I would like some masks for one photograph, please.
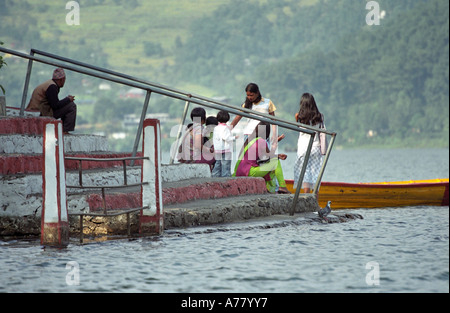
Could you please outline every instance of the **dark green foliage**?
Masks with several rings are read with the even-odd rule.
[[[272,99],[277,106],[277,115],[293,121],[302,92],[313,92],[321,111],[325,114],[327,127],[337,132],[339,145],[368,145],[449,146],[449,2],[442,0],[381,0],[377,1],[386,14],[379,25],[367,26],[365,19],[368,11],[365,7],[367,1],[341,0],[294,1],[290,0],[265,1],[253,0],[245,1],[233,0],[185,26],[188,34],[174,37],[172,47],[155,35],[165,28],[162,22],[154,26],[142,12],[145,2],[135,1],[99,0],[80,3],[84,12],[100,5],[105,16],[119,8],[127,12],[135,12],[132,20],[116,19],[105,30],[117,32],[117,38],[133,38],[131,28],[145,29],[146,36],[140,41],[141,49],[136,49],[136,43],[131,40],[123,47],[123,53],[110,60],[109,45],[101,38],[94,40],[88,36],[82,37],[77,44],[68,43],[55,27],[78,34],[82,28],[94,26],[87,23],[78,28],[61,28],[60,24],[49,21],[52,36],[41,27],[47,20],[46,9],[52,5],[23,1],[0,0],[0,18],[11,16],[20,9],[24,19],[11,19],[0,25],[2,35],[14,40],[16,49],[27,50],[32,47],[158,82],[168,86],[202,86],[215,91],[215,95],[228,98],[237,107],[244,101],[244,87],[250,82],[258,83],[264,96]],[[120,120],[124,114],[140,112],[143,99],[135,106],[117,99],[117,93],[124,90],[114,85],[111,94],[100,96],[98,91],[93,91],[91,97],[96,97],[94,112],[104,112],[97,119],[107,116],[109,120]],[[0,82],[8,91],[10,102],[18,102],[21,96],[25,68],[8,61],[8,67],[0,71],[9,78]],[[183,103],[152,97],[149,105],[152,112],[169,112],[173,118],[181,116]],[[138,73],[130,71],[130,61],[120,69],[119,63],[131,53],[134,60],[157,60],[153,62],[142,62]],[[174,22],[169,18],[179,7],[172,4],[167,17],[168,26]],[[295,146],[295,136],[289,135],[283,145]],[[84,86],[78,85],[73,90],[87,90]],[[32,84],[38,83],[38,78],[34,74]],[[102,121],[87,116],[86,120]],[[157,62],[165,63],[160,68]]]
[[[312,92],[317,98],[319,107],[327,117],[327,126],[339,133],[339,143],[357,145],[389,143],[393,139],[410,144],[432,138],[437,139],[441,145],[448,146],[449,120],[449,2],[440,0],[422,1],[405,1],[392,0],[378,1],[382,10],[386,10],[386,16],[379,25],[368,26],[365,22],[366,11],[364,2],[358,5],[350,0],[322,1],[310,7],[298,7],[289,1],[264,4],[237,1],[219,10],[212,16],[198,21],[193,28],[193,35],[185,48],[180,51],[177,61],[186,78],[199,83],[212,83],[217,89],[229,94],[236,88],[236,80],[241,79],[241,89],[251,80],[263,86],[263,92],[279,105],[279,114],[291,120],[297,111],[300,97],[303,92]],[[242,90],[238,93],[237,106],[244,96]],[[291,15],[284,14],[286,6],[290,8]],[[273,16],[269,22],[267,15]]]

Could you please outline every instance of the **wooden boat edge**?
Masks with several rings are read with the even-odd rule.
[[[327,199],[335,202],[334,208],[385,207],[426,205],[441,206],[449,206],[449,178],[446,179],[417,180],[390,182],[360,183],[328,182],[322,182],[321,185],[318,199],[321,206],[325,206],[325,201],[319,198]],[[398,191],[413,192],[417,189],[417,194],[427,192],[431,195],[429,198],[419,200],[413,197],[409,198],[399,198]],[[366,190],[367,195],[360,196],[360,198],[349,196],[348,193],[344,195],[346,190],[356,193],[363,194]],[[286,180],[287,187],[292,192],[296,192],[293,188],[293,180]],[[380,194],[384,191],[383,195],[373,196],[377,189]],[[336,188],[340,188],[339,195],[336,191]]]

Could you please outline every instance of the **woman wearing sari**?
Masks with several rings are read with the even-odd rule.
[[[238,158],[233,176],[239,176],[260,177],[265,178],[267,190],[272,193],[274,193],[276,189],[276,183],[274,180],[275,176],[278,181],[279,185],[278,193],[291,193],[287,190],[281,165],[280,160],[284,160],[288,157],[284,154],[279,154],[277,155],[270,151],[266,139],[270,134],[270,125],[263,122],[260,122],[250,136],[246,140]]]

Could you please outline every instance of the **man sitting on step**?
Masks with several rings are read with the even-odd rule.
[[[36,87],[33,92],[29,103],[26,110],[32,110],[39,111],[41,116],[49,116],[57,119],[61,119],[63,123],[63,130],[66,135],[70,131],[74,131],[75,127],[77,108],[74,102],[75,97],[70,95],[60,101],[58,97],[60,89],[64,86],[66,78],[64,70],[61,67],[54,70],[52,79],[45,82]]]

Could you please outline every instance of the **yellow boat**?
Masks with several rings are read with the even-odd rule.
[[[361,183],[322,182],[318,194],[319,205],[322,207],[326,206],[327,201],[332,201],[332,209],[355,208],[370,208],[391,207],[414,206],[449,206],[449,179],[433,179],[431,180],[418,180],[389,182]],[[286,180],[288,190],[294,193],[293,180]]]

